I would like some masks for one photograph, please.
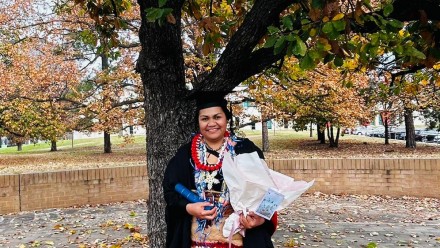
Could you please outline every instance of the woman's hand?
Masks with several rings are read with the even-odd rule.
[[[242,226],[246,229],[250,229],[261,225],[265,222],[265,219],[257,215],[253,212],[249,212],[247,216],[246,217],[242,214],[240,214],[240,219],[239,219],[241,226]]]
[[[214,207],[210,210],[205,210],[204,207],[207,206],[212,206],[212,203],[206,202],[198,202],[196,203],[190,203],[186,205],[186,210],[190,215],[194,216],[199,219],[213,220],[217,215],[217,209],[218,208]]]

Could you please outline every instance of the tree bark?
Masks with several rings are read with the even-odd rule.
[[[51,147],[50,151],[57,151],[57,142],[55,141],[51,141]]]
[[[166,224],[165,219],[165,206],[162,185],[165,168],[169,160],[175,153],[178,147],[189,140],[191,131],[195,131],[194,111],[195,105],[193,101],[185,100],[182,96],[187,95],[185,91],[185,84],[180,25],[181,7],[184,1],[167,1],[170,6],[174,9],[173,14],[176,20],[176,24],[165,23],[160,26],[156,23],[147,22],[145,10],[149,7],[157,5],[157,1],[139,1],[142,20],[139,36],[142,46],[136,69],[140,73],[143,84],[145,101],[147,148],[147,165],[149,192],[147,208],[147,234],[151,248],[165,247]]]
[[[385,117],[384,119],[383,117],[383,124],[385,129],[384,130],[385,141],[385,145],[389,145],[389,127],[388,122],[389,118],[388,120],[389,117]]]
[[[341,132],[340,133],[341,130],[339,126],[337,129],[336,137],[335,138],[335,142],[337,148],[339,145],[339,139]]]
[[[22,151],[22,144],[23,143],[19,142],[17,144],[17,151]]]
[[[111,140],[110,132],[108,130],[104,130],[104,153],[112,153]],[[100,55],[102,64],[101,68],[103,71],[108,69],[109,67],[109,59],[107,55],[103,54]],[[103,100],[104,102],[106,101],[106,97],[105,96]]]
[[[267,152],[270,151],[269,143],[268,130],[267,120],[264,120],[263,118],[262,127],[262,148],[263,152]]]
[[[405,126],[406,133],[405,137],[406,143],[406,148],[416,148],[415,134],[414,121],[413,112],[411,109],[407,108],[406,107],[404,112]]]
[[[108,131],[104,131],[104,153],[112,153],[111,138],[110,133]]]
[[[320,141],[320,144],[325,144],[325,129],[322,129],[321,131],[321,126],[323,125],[317,124],[317,133],[318,141]]]
[[[335,137],[333,127],[332,125],[327,125],[327,134],[329,142],[329,147],[338,147],[338,143],[336,142],[338,139],[337,137],[335,140]],[[339,129],[338,127],[337,136],[338,137],[339,135]]]

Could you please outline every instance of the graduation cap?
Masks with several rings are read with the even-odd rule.
[[[221,107],[225,114],[228,120],[232,118],[232,114],[230,110],[229,110],[227,106],[228,102],[227,101],[224,97],[228,94],[228,92],[222,91],[199,91],[194,94],[193,98],[197,99],[196,100],[196,112],[198,116],[199,111],[202,109],[213,107]]]

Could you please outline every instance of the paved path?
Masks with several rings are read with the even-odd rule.
[[[401,198],[397,199],[386,197],[364,196],[340,196],[319,194],[305,195],[299,199],[290,207],[280,212],[279,227],[273,238],[276,247],[366,247],[368,243],[373,242],[380,247],[440,247],[440,199],[433,199]],[[94,206],[86,206],[79,208],[53,209],[41,211],[25,212],[9,215],[0,215],[0,247],[148,247],[143,235],[146,225],[146,210],[144,201],[140,201]]]

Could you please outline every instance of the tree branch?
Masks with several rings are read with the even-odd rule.
[[[231,38],[213,71],[206,77],[197,89],[208,90],[221,90],[230,91],[241,82],[251,76],[261,71],[265,68],[283,57],[283,53],[275,57],[270,49],[260,49],[253,52],[258,43],[267,32],[267,28],[272,24],[279,21],[279,14],[289,6],[298,1],[284,0],[277,1],[265,0],[256,0],[253,7],[244,19],[243,23],[237,31]],[[264,59],[263,55],[268,57]]]

